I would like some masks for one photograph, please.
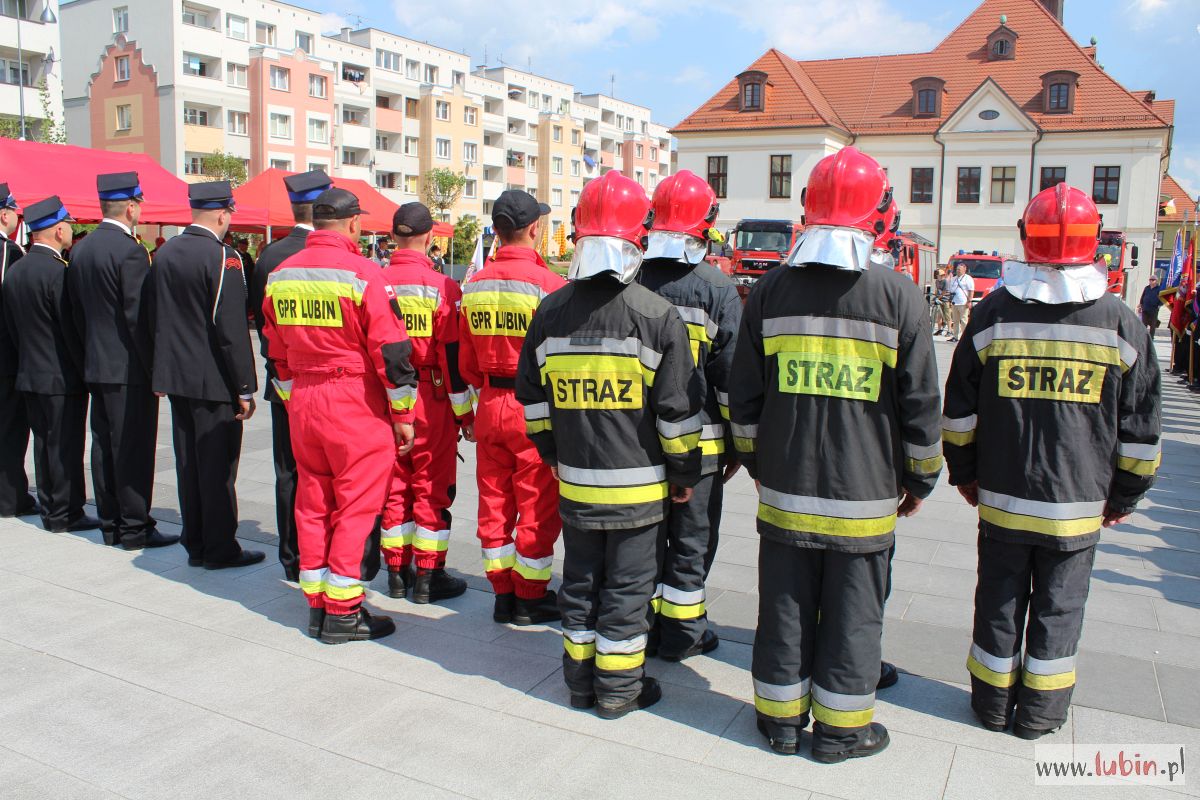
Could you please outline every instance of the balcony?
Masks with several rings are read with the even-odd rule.
[[[399,109],[379,107],[377,106],[375,110],[375,126],[378,131],[384,131],[394,133],[402,133],[405,129],[405,122],[406,118],[403,112]]]
[[[184,134],[184,150],[207,154],[224,149],[224,130],[220,127],[210,125],[206,126],[202,125],[184,124],[183,128]]]
[[[513,166],[511,165],[506,168],[506,181],[510,186],[524,187],[526,182],[526,177],[527,173],[524,166]]]
[[[497,166],[506,164],[506,155],[504,150],[498,146],[482,146],[482,163],[489,166]]]
[[[343,147],[359,149],[374,149],[374,141],[371,128],[367,125],[343,124],[339,126],[340,136],[340,142]]]
[[[415,172],[418,168],[417,159],[411,156],[405,156],[401,152],[389,150],[374,150],[369,158],[374,158],[377,171],[391,172],[400,175],[406,172]]]

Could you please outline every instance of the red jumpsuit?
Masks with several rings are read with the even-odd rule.
[[[363,599],[364,587],[379,569],[378,547],[367,544],[386,500],[396,458],[393,423],[413,422],[417,380],[410,363],[411,345],[394,309],[394,300],[376,265],[358,254],[357,244],[334,230],[310,233],[305,249],[284,261],[269,277],[264,300],[264,331],[278,379],[274,383],[288,410],[298,474],[296,516],[301,587],[310,605],[336,615],[355,613]]]
[[[562,278],[550,271],[533,249],[505,245],[463,288],[460,368],[466,381],[481,390],[473,429],[477,445],[478,529],[487,575],[496,594],[513,593],[528,600],[543,597],[550,579],[554,544],[562,528],[558,508],[558,485],[527,436],[523,407],[513,396],[518,359],[532,315],[543,297],[566,284]]]
[[[384,510],[381,545],[388,570],[404,570],[414,559],[419,569],[439,569],[444,567],[451,520],[449,509],[454,495],[458,433],[458,424],[469,424],[473,418],[470,393],[458,370],[458,349],[461,290],[454,280],[436,271],[428,257],[413,250],[401,249],[394,252],[389,265],[383,269],[384,280],[392,289],[413,348],[411,361],[418,374],[418,404],[416,410],[416,438],[412,451],[397,458],[390,491]]]

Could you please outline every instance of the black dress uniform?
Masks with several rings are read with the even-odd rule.
[[[37,510],[37,505],[29,491],[29,482],[25,470],[25,459],[30,433],[28,418],[24,399],[15,386],[18,362],[17,349],[4,321],[3,299],[0,294],[0,518],[29,514]],[[2,285],[10,269],[26,252],[0,230],[0,285]],[[15,214],[20,210],[7,185],[0,183],[0,208]]]
[[[74,325],[67,285],[67,263],[55,248],[43,243],[34,243],[27,254],[9,272],[3,286],[7,329],[17,346],[18,356],[17,389],[24,393],[34,440],[36,479],[43,525],[47,530],[60,531],[95,527],[95,521],[84,516],[85,488],[83,462],[87,401],[82,371],[82,341]],[[56,196],[31,205],[26,211],[26,222],[31,231],[41,231],[72,220]]]
[[[667,538],[661,574],[654,601],[660,655],[669,660],[716,648],[716,635],[708,631],[704,585],[716,554],[723,499],[723,466],[734,456],[726,425],[728,414],[728,390],[742,307],[736,287],[730,279],[706,261],[693,265],[681,260],[658,258],[645,260],[636,280],[675,306],[687,328],[692,358],[698,369],[704,405],[701,411],[702,478],[693,488],[693,496],[687,504],[672,504],[668,513]]]
[[[158,533],[151,512],[159,403],[150,386],[153,360],[153,332],[151,328],[152,281],[148,253],[124,224],[107,219],[72,250],[68,281],[77,327],[84,339],[84,377],[91,395],[92,478],[97,508],[107,544],[123,544],[127,549],[172,544],[179,538]],[[97,184],[100,201],[143,199],[136,172],[98,175]]]
[[[255,268],[248,278],[250,308],[259,337],[259,350],[266,364],[267,377],[263,398],[270,403],[272,422],[272,444],[276,483],[276,511],[279,540],[278,555],[287,579],[295,581],[299,579],[299,554],[295,521],[297,469],[290,438],[290,427],[286,407],[274,389],[274,368],[268,356],[268,342],[263,334],[264,318],[263,308],[266,286],[270,273],[284,261],[304,248],[311,226],[297,223],[286,237],[271,243],[261,251]],[[292,204],[310,204],[332,184],[324,171],[315,170],[310,172],[286,177],[284,181]]]
[[[240,255],[222,243],[217,233],[195,223],[158,249],[154,265],[155,321],[153,390],[169,395],[172,409],[173,435],[184,542],[191,565],[213,568],[242,565],[264,557],[260,552],[242,550],[236,539],[238,518],[235,486],[242,438],[242,422],[236,418],[239,398],[251,399],[257,388],[252,349],[246,323],[246,291]],[[232,193],[228,182],[218,181],[190,185],[189,196],[193,209],[233,208]]]

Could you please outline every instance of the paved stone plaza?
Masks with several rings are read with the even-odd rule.
[[[723,642],[714,655],[671,665],[651,658],[648,671],[664,682],[664,701],[615,723],[569,709],[560,673],[561,638],[556,629],[496,626],[476,539],[473,446],[464,445],[448,566],[469,579],[471,592],[444,605],[418,606],[371,592],[368,603],[396,617],[399,632],[379,642],[330,647],[305,637],[307,607],[276,564],[269,410],[261,406],[247,427],[238,483],[244,545],[269,551],[263,566],[217,573],[188,567],[181,546],[133,554],[99,545],[100,533],[50,534],[29,520],[0,520],[0,559],[5,607],[0,623],[0,798],[245,798],[372,798],[789,798],[1103,798],[1200,796],[1200,775],[1173,789],[1080,787],[1033,790],[1033,744],[978,728],[969,710],[965,661],[970,635],[975,562],[975,514],[944,481],[915,518],[900,523],[883,652],[905,672],[899,685],[880,694],[876,718],[890,728],[893,744],[879,757],[830,767],[769,752],[755,729],[749,670],[757,603],[753,484],[742,472],[729,487],[720,550],[709,584],[709,613]],[[1130,524],[1104,533],[1096,561],[1071,721],[1047,742],[1093,744],[1184,743],[1194,763],[1200,756],[1200,400],[1170,378],[1164,388],[1164,461],[1157,484]],[[179,531],[168,406],[162,404],[155,512],[165,531]],[[936,346],[944,374],[951,345]]]

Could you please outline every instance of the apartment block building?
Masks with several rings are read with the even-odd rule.
[[[489,225],[491,202],[505,188],[523,188],[551,206],[551,232],[568,221],[584,183],[610,169],[619,169],[650,191],[670,170],[670,139],[666,127],[652,122],[650,109],[604,95],[580,93],[570,84],[506,66],[472,66],[470,56],[374,28],[321,34],[321,13],[274,0],[75,0],[62,5],[63,46],[75,55],[62,74],[70,142],[106,149],[146,152],[187,180],[203,180],[203,158],[217,150],[245,160],[250,176],[270,167],[292,170],[327,169],[332,175],[368,180],[398,204],[418,198],[426,172],[442,166],[466,176],[462,197],[446,216],[451,220],[470,213]]]
[[[59,65],[61,60],[60,25],[57,19],[58,5],[52,0],[0,0],[0,116],[17,124],[23,104],[27,137],[35,138],[40,131],[44,113],[39,86],[44,80],[50,100],[50,112],[59,123],[64,119]]]

